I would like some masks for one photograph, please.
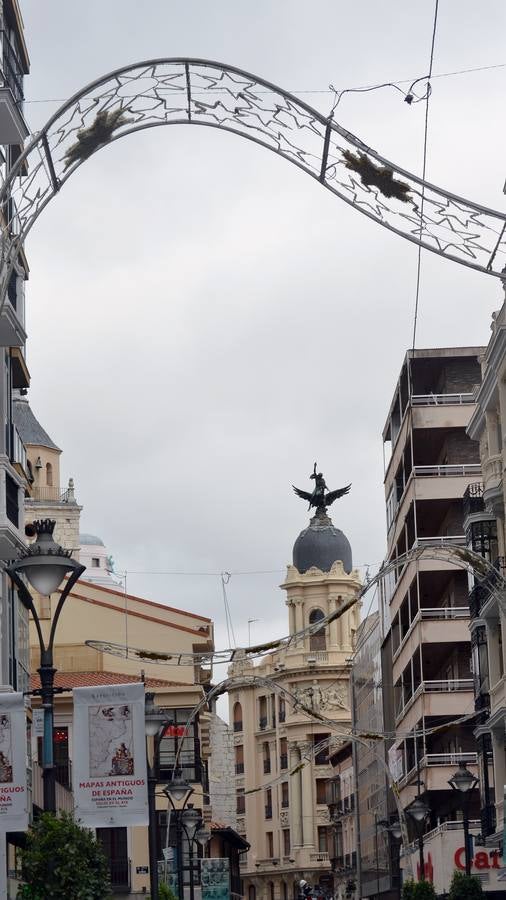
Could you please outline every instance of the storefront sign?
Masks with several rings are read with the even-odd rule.
[[[141,682],[132,684],[79,688],[74,689],[74,751],[73,784],[76,817],[87,827],[116,827],[148,824],[147,780],[145,738],[144,686]]]
[[[454,871],[465,871],[465,860],[464,837],[462,828],[455,828],[456,823],[446,823],[424,837],[424,862],[425,878],[433,883],[437,895],[448,891]],[[471,874],[480,876],[484,892],[491,891],[499,891],[504,888],[506,873],[502,857],[498,850],[478,847],[471,856]],[[417,847],[413,847],[412,852],[401,857],[401,865],[404,879],[411,877],[411,866],[414,861],[417,877],[420,878]]]
[[[26,717],[23,693],[0,692],[0,828],[2,832],[27,830],[29,813],[28,806],[26,741]]]
[[[229,900],[230,894],[230,886],[229,863],[228,858],[201,859],[201,876],[202,900]]]

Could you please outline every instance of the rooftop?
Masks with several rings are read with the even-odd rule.
[[[70,672],[58,671],[55,675],[55,686],[72,689],[78,687],[82,687],[134,683],[141,682],[140,676],[129,675],[124,673],[106,672]],[[171,681],[147,677],[145,681],[146,688],[150,688],[176,686],[189,687],[186,682]],[[40,678],[38,674],[33,674],[30,678],[30,685],[32,690],[40,688]]]
[[[60,449],[53,441],[42,427],[34,415],[26,397],[15,397],[13,404],[13,421],[17,428],[22,441],[26,445],[30,445],[41,446],[61,452]]]

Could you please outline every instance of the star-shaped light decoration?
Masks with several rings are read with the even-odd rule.
[[[359,152],[356,154],[348,150],[342,150],[346,168],[350,169],[358,173],[362,183],[366,186],[375,186],[387,198],[394,197],[402,202],[408,202],[410,198],[408,193],[410,189],[410,185],[394,178],[392,169],[386,166],[376,166],[365,153]]]
[[[116,129],[134,120],[125,116],[122,109],[108,111],[102,110],[98,112],[92,124],[87,128],[82,129],[77,132],[77,141],[69,147],[64,156],[65,163],[64,172],[76,161],[83,161],[91,156],[93,152],[110,141],[113,133]]]

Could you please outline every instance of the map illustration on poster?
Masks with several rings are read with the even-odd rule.
[[[28,827],[28,815],[29,801],[27,789],[26,752],[26,720],[24,698],[21,693],[5,693],[0,698],[0,831],[25,831]]]
[[[115,775],[134,775],[135,771],[134,762],[134,743],[132,723],[132,708],[130,704],[114,706],[89,706],[90,777],[103,777]]]

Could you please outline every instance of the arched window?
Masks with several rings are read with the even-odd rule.
[[[254,885],[250,885],[248,889],[248,900],[256,900],[256,889]]]
[[[233,709],[233,728],[234,732],[240,732],[243,730],[242,707],[240,703],[236,702]]]
[[[326,641],[325,628],[323,627],[310,636],[310,650],[326,650]],[[309,616],[309,624],[313,625],[326,617],[322,610],[317,608],[312,610]]]
[[[53,486],[53,475],[52,464],[48,462],[46,465],[46,482],[47,486]]]

